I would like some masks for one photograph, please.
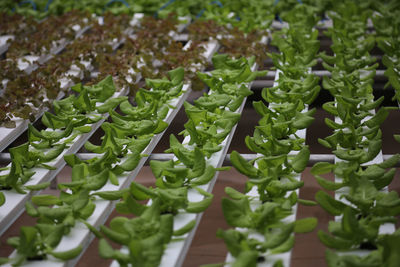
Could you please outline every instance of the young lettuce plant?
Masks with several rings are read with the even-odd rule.
[[[224,216],[228,224],[233,227],[238,227],[247,229],[247,231],[242,231],[231,229],[225,231],[221,230],[217,231],[217,236],[223,239],[227,246],[229,251],[235,258],[234,266],[257,266],[257,262],[264,260],[264,255],[268,250],[268,254],[274,254],[287,252],[294,246],[294,237],[293,233],[304,233],[312,231],[315,227],[317,223],[316,218],[307,218],[288,223],[282,220],[292,214],[292,207],[297,201],[297,196],[295,192],[282,202],[266,202],[261,204],[253,211],[250,207],[250,197],[243,194],[228,186],[225,191],[229,198],[222,198],[222,205]],[[264,242],[259,238],[255,238],[254,234],[264,236]],[[283,263],[279,260],[273,263],[278,266]]]
[[[330,250],[326,251],[326,258],[329,266],[354,266],[358,265],[381,266],[395,266],[396,259],[391,255],[393,249],[390,243],[397,239],[397,232],[390,234],[382,234],[379,229],[385,224],[395,224],[400,210],[398,194],[394,191],[390,192],[381,191],[391,182],[394,176],[395,169],[391,169],[399,160],[399,154],[379,164],[364,164],[376,158],[381,149],[381,132],[379,128],[388,115],[390,108],[381,107],[376,114],[371,113],[383,102],[383,97],[375,101],[372,92],[373,78],[377,64],[373,64],[375,60],[368,54],[374,45],[374,37],[365,33],[366,21],[371,11],[363,9],[351,3],[347,5],[338,5],[336,12],[331,14],[334,21],[334,28],[329,30],[328,34],[333,40],[332,50],[335,52],[335,56],[320,55],[325,62],[324,66],[332,73],[332,79],[324,79],[323,86],[331,92],[337,101],[324,104],[324,109],[341,119],[334,122],[326,118],[326,125],[335,130],[334,134],[319,142],[332,150],[341,161],[335,164],[325,163],[317,163],[311,170],[320,185],[325,189],[340,192],[340,199],[335,199],[325,192],[321,191],[316,194],[316,200],[326,211],[335,216],[341,216],[339,220],[330,222],[328,228],[329,234],[322,231],[317,232],[321,242],[331,249],[349,252],[360,249],[369,251],[366,256],[353,255],[349,253],[341,255]],[[340,181],[330,182],[320,175],[333,172]],[[355,23],[348,23],[351,19]]]

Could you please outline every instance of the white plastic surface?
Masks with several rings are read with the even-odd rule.
[[[1,55],[8,50],[9,45],[10,44],[6,42],[9,41],[7,40],[14,39],[14,36],[12,35],[3,35],[1,36],[0,37],[0,55]]]

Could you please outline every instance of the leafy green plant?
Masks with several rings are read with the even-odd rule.
[[[99,196],[106,199],[123,198],[117,205],[117,211],[128,214],[133,213],[141,219],[146,219],[140,224],[153,225],[152,219],[143,216],[157,205],[157,212],[171,218],[181,212],[194,213],[201,213],[212,203],[213,195],[203,190],[198,186],[208,184],[214,177],[217,170],[223,170],[206,161],[210,157],[221,149],[219,145],[226,137],[239,118],[239,114],[235,112],[245,97],[251,93],[243,84],[252,80],[258,75],[264,75],[264,73],[252,72],[249,67],[254,64],[254,58],[249,60],[243,58],[237,59],[231,59],[226,55],[217,55],[212,58],[215,68],[209,75],[198,73],[199,77],[210,87],[211,93],[203,96],[196,100],[193,105],[185,102],[185,110],[189,120],[185,125],[185,130],[181,133],[190,137],[189,144],[181,144],[174,135],[170,135],[170,147],[167,151],[175,154],[176,159],[167,161],[151,161],[150,165],[156,180],[156,188],[148,188],[136,183],[132,183],[129,190],[109,192]],[[105,235],[113,241],[129,247],[127,254],[120,251],[111,251],[110,246],[102,240],[99,247],[100,255],[105,258],[115,258],[121,265],[132,261],[132,254],[145,255],[150,252],[148,247],[144,246],[140,252],[134,250],[128,242],[115,232],[111,232],[109,228],[101,228]],[[154,266],[159,265],[164,248],[160,249],[157,246],[157,257],[137,260],[143,265]],[[180,229],[175,230],[172,235],[178,237],[188,233],[197,223],[193,219]],[[188,190],[194,190],[203,196],[203,200],[196,202],[188,201]],[[162,85],[162,80],[148,80],[148,84],[156,83]],[[151,204],[145,205],[138,203],[142,201],[151,199]],[[125,225],[129,222],[120,216],[113,220],[126,221]],[[171,241],[171,233],[169,233],[168,241],[160,244],[166,244]],[[157,233],[157,226],[153,226],[152,232]],[[112,221],[111,230],[117,230]],[[231,110],[223,110],[227,107]]]
[[[324,53],[320,55],[324,61],[324,67],[333,73],[331,79],[324,78],[323,87],[329,91],[335,97],[335,101],[326,103],[322,106],[326,111],[338,118],[334,121],[325,118],[326,124],[334,130],[333,134],[318,141],[324,146],[330,148],[340,161],[334,164],[326,163],[317,163],[311,170],[320,185],[327,190],[336,191],[336,199],[323,191],[318,192],[315,197],[319,205],[332,215],[339,216],[337,220],[329,222],[328,233],[319,230],[318,236],[322,243],[331,249],[349,252],[344,254],[340,254],[330,250],[326,251],[326,259],[329,266],[352,266],[359,264],[374,266],[395,266],[397,260],[390,256],[390,245],[386,242],[397,239],[397,233],[387,234],[382,234],[380,228],[387,224],[394,224],[398,221],[395,217],[399,214],[398,195],[395,191],[388,192],[384,189],[393,179],[395,171],[392,167],[400,160],[398,155],[380,163],[369,163],[380,153],[382,134],[380,128],[392,108],[382,107],[375,113],[383,101],[383,97],[375,101],[372,92],[373,77],[378,64],[374,64],[375,60],[368,52],[376,45],[374,36],[366,33],[367,18],[371,16],[372,11],[369,7],[361,6],[346,1],[336,5],[333,12],[329,13],[333,20],[334,27],[328,30],[327,35],[332,38],[334,56],[329,56]],[[336,178],[335,182],[329,181],[321,175],[326,173],[334,173]],[[390,51],[390,43],[385,43],[380,40],[377,45]],[[360,249],[369,252],[362,257],[351,251]],[[376,23],[382,23],[377,18]]]
[[[282,53],[269,54],[279,74],[275,87],[263,89],[262,96],[264,100],[268,102],[268,106],[262,101],[253,102],[253,107],[261,117],[252,137],[247,136],[245,140],[247,147],[259,156],[253,160],[249,162],[234,150],[230,157],[232,164],[240,173],[246,175],[249,179],[246,183],[245,194],[228,187],[224,190],[229,197],[222,200],[222,206],[225,219],[230,226],[240,228],[240,230],[230,229],[226,231],[219,230],[217,236],[223,239],[230,253],[234,258],[231,266],[257,266],[257,262],[262,261],[271,254],[283,253],[291,250],[294,244],[294,233],[303,233],[312,231],[317,223],[316,218],[308,218],[296,221],[289,219],[293,212],[293,208],[296,203],[314,205],[313,201],[299,200],[295,190],[302,186],[303,182],[295,178],[307,165],[310,154],[308,147],[304,145],[304,139],[296,135],[299,130],[306,129],[314,120],[313,116],[315,109],[307,110],[307,105],[311,103],[319,93],[320,88],[318,84],[319,79],[314,75],[309,73],[309,68],[317,63],[315,58],[319,48],[318,31],[312,29],[307,23],[314,21],[305,14],[294,13],[284,15],[288,20],[297,22],[289,23],[289,27],[273,34],[272,44],[278,47]],[[273,266],[279,266],[283,264],[281,260],[276,260]],[[249,193],[255,187],[253,194]]]

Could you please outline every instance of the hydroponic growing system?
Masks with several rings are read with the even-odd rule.
[[[127,0],[72,1],[52,0],[18,1],[6,0],[0,3],[0,264],[6,266],[86,266],[93,263],[102,266],[230,266],[234,267],[263,266],[400,267],[399,197],[400,129],[397,125],[400,96],[400,2],[395,0],[378,1],[346,0],[191,1]]]

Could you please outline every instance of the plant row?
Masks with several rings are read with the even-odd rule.
[[[194,0],[188,1],[175,0],[169,1],[161,1],[157,0],[149,1],[134,1],[130,0],[118,1],[101,0],[99,1],[78,1],[43,0],[19,1],[9,1],[3,1],[0,5],[0,12],[11,14],[15,12],[25,16],[32,16],[38,19],[42,19],[51,15],[60,15],[75,10],[84,11],[93,14],[101,15],[106,12],[118,15],[122,13],[133,14],[138,13],[165,18],[170,14],[174,13],[180,16],[189,16],[197,19],[202,18],[215,20],[220,24],[230,24],[243,30],[248,31],[257,28],[262,28],[266,29],[275,17],[275,14],[291,5],[285,1],[277,4],[274,0],[260,2],[254,0],[244,3],[238,0],[234,1],[228,0],[215,1],[211,0],[199,2]]]
[[[176,227],[181,213],[201,213],[211,204],[213,196],[210,192],[212,188],[212,180],[219,169],[217,165],[224,153],[224,144],[240,117],[240,113],[236,112],[243,103],[244,99],[252,92],[244,85],[263,73],[252,72],[250,68],[254,63],[254,59],[231,59],[226,55],[213,56],[213,63],[215,68],[210,75],[203,73],[198,73],[199,77],[210,89],[210,93],[194,101],[194,105],[185,102],[185,111],[189,119],[185,126],[185,130],[181,133],[185,138],[181,144],[174,135],[170,135],[170,148],[165,152],[172,152],[175,156],[173,160],[165,161],[151,161],[150,165],[156,180],[154,188],[148,188],[136,183],[132,183],[129,191],[123,193],[123,201],[117,204],[117,212],[137,215],[135,218],[117,217],[110,222],[110,227],[101,226],[101,232],[97,235],[124,246],[125,250],[114,250],[106,239],[100,239],[99,249],[100,255],[104,258],[114,258],[120,265],[145,266],[158,266],[161,261],[165,247],[171,242],[175,241],[191,230],[196,224],[196,219],[190,220],[181,228]],[[151,200],[147,205],[138,203],[143,200]],[[193,195],[197,196],[197,201],[193,202]]]
[[[377,4],[378,6],[372,18],[377,37],[376,38],[378,47],[385,53],[381,61],[386,67],[385,75],[388,79],[388,83],[386,86],[390,85],[394,88],[395,92],[394,98],[399,102],[400,100],[400,49],[399,45],[400,43],[400,33],[399,28],[400,24],[398,8],[400,4],[396,1],[391,1],[388,3],[383,3]]]
[[[17,253],[12,258],[2,259],[3,263],[10,263],[18,265],[30,260],[49,259],[50,255],[65,261],[80,255],[82,247],[80,246],[67,251],[60,252],[54,249],[61,243],[63,237],[72,231],[78,222],[82,222],[92,228],[86,221],[92,215],[96,208],[96,201],[100,198],[111,200],[116,198],[115,194],[108,192],[102,192],[102,188],[107,184],[118,186],[121,179],[134,170],[142,157],[141,153],[147,146],[154,135],[163,131],[168,125],[164,120],[171,108],[169,103],[182,94],[183,82],[183,69],[179,68],[169,72],[170,79],[147,79],[145,83],[153,89],[149,90],[140,89],[135,96],[135,107],[128,101],[126,97],[110,98],[112,91],[116,90],[110,76],[102,84],[89,87],[80,85],[75,87],[80,89],[80,94],[73,103],[79,101],[78,110],[91,110],[96,109],[100,112],[109,112],[112,122],[104,122],[101,127],[105,133],[99,146],[87,142],[84,148],[97,154],[95,158],[85,161],[81,160],[74,154],[64,156],[65,161],[72,167],[71,181],[57,185],[60,190],[59,196],[49,195],[41,195],[32,197],[32,201],[26,202],[26,210],[29,216],[38,218],[35,226],[21,227],[20,236],[8,239],[8,243],[16,248]],[[68,101],[72,101],[70,97],[64,100],[55,102],[64,113],[55,114],[50,121],[59,127],[70,127],[65,124],[65,115],[78,123],[74,115],[74,109]],[[45,137],[45,132],[40,133],[30,132],[31,137],[42,141],[37,145],[50,143]],[[104,104],[95,106],[95,102],[88,98],[88,93],[94,95],[96,99],[108,99]],[[112,111],[117,105],[123,114]]]
[[[323,87],[334,96],[334,101],[325,103],[322,107],[330,114],[335,116],[335,120],[325,119],[326,124],[335,132],[331,135],[319,140],[320,144],[332,150],[337,159],[335,164],[319,162],[311,170],[320,185],[326,190],[335,192],[335,198],[324,191],[319,191],[315,197],[320,206],[332,215],[336,216],[335,221],[329,221],[328,232],[319,231],[318,236],[322,243],[333,250],[326,250],[326,259],[329,266],[397,266],[398,262],[394,245],[399,242],[400,236],[394,226],[400,211],[400,202],[397,192],[386,190],[395,175],[395,169],[391,169],[399,160],[398,154],[383,162],[381,156],[382,134],[380,126],[389,114],[389,108],[380,106],[384,97],[374,100],[373,91],[373,78],[378,65],[369,53],[375,44],[375,37],[367,32],[367,19],[371,16],[372,10],[357,5],[349,0],[336,4],[329,16],[333,21],[333,26],[324,33],[331,38],[333,43],[331,47],[333,55],[321,54],[324,67],[331,72],[331,78],[324,77]],[[320,175],[332,172],[336,176],[333,183]]]
[[[319,78],[310,73],[310,68],[317,63],[315,58],[319,48],[318,31],[312,28],[313,24],[310,20],[317,22],[317,17],[305,6],[299,5],[283,17],[289,23],[289,27],[274,33],[272,37],[272,44],[279,48],[280,53],[268,54],[273,60],[277,73],[274,88],[264,88],[262,92],[263,101],[253,102],[253,107],[261,117],[252,137],[247,136],[245,142],[248,148],[257,154],[257,158],[250,162],[245,159],[236,151],[231,152],[231,163],[241,173],[245,175],[250,179],[246,182],[245,195],[229,187],[224,189],[228,197],[222,199],[222,207],[225,218],[229,225],[238,229],[219,230],[217,236],[224,240],[229,252],[234,259],[228,257],[228,262],[233,266],[255,266],[259,263],[267,262],[274,266],[285,266],[290,263],[278,255],[290,251],[294,244],[294,233],[302,233],[312,231],[317,223],[316,218],[307,218],[295,221],[295,212],[297,203],[309,205],[314,202],[298,199],[297,191],[303,184],[299,175],[307,165],[310,153],[308,147],[304,145],[304,130],[315,120],[312,116],[315,110],[308,110],[308,106],[318,94],[320,88],[318,84]],[[269,102],[267,106],[264,101]]]

